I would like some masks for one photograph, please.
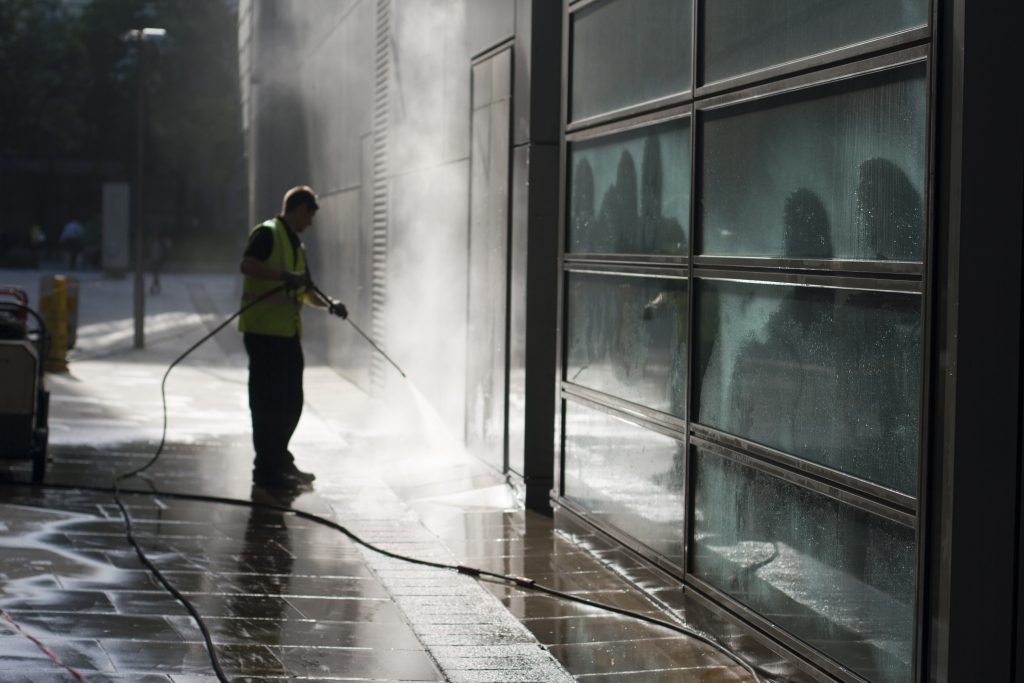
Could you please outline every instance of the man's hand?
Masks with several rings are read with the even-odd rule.
[[[306,272],[297,272],[283,271],[282,278],[286,289],[293,290],[306,286],[308,283],[308,278]]]
[[[339,301],[332,301],[328,306],[328,312],[345,320],[349,314],[345,305]]]

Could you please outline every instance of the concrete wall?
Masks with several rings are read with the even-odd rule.
[[[347,302],[353,320],[379,341],[439,412],[453,432],[461,437],[464,427],[469,184],[470,82],[472,52],[511,37],[516,29],[514,0],[252,0],[250,167],[254,223],[274,214],[284,190],[300,182],[314,186],[322,204],[314,228],[304,235],[317,284]],[[366,389],[394,388],[399,376],[382,365],[349,326],[307,314],[306,347]]]

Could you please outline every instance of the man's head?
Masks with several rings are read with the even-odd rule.
[[[301,185],[292,188],[285,193],[282,203],[281,214],[290,228],[297,233],[302,231],[312,224],[313,219],[318,209],[315,192],[309,186]]]

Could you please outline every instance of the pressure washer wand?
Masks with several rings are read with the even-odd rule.
[[[402,377],[407,379],[407,376],[397,363],[382,350],[380,346],[357,325],[352,321],[351,317],[347,316],[344,319],[383,357],[397,370]],[[332,298],[328,296],[314,284],[310,282],[311,287],[325,302],[333,302]]]

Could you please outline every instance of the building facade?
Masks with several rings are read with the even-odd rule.
[[[1024,680],[1019,629],[1021,570],[1021,277],[1024,177],[1022,96],[999,82],[1023,62],[1012,38],[1024,10],[1010,2],[968,6],[967,0],[580,0],[558,3],[536,0],[252,0],[240,4],[240,39],[252,220],[271,214],[287,186],[309,182],[320,192],[322,207],[312,245],[314,279],[339,294],[475,455],[510,477],[531,506],[592,529],[662,570],[811,679],[878,682]],[[328,361],[367,390],[386,390],[396,377],[343,327],[322,328],[308,336]]]

